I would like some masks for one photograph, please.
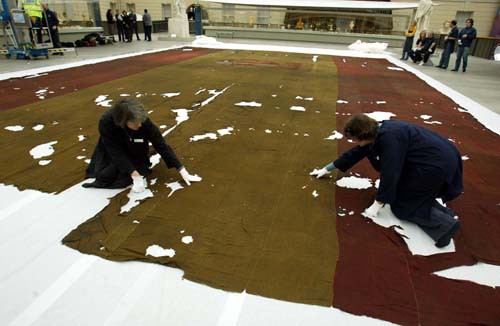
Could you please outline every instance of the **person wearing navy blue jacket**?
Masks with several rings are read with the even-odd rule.
[[[149,151],[150,142],[166,163],[167,168],[175,167],[188,186],[192,182],[198,182],[202,179],[196,175],[190,175],[178,159],[172,148],[166,143],[158,128],[147,116],[146,110],[142,104],[134,100],[121,100],[115,104],[113,108],[104,113],[99,122],[99,139],[86,172],[86,178],[95,178],[94,182],[82,184],[85,187],[106,188],[110,189],[126,187],[133,183],[132,191],[141,192],[145,190],[146,186],[144,177],[151,174]]]
[[[315,170],[310,174],[320,178],[336,168],[344,173],[364,158],[368,158],[371,164],[380,174],[380,184],[373,204],[365,211],[365,215],[373,218],[377,216],[380,209],[384,204],[389,204],[393,213],[400,219],[411,221],[416,224],[434,240],[437,247],[447,246],[460,226],[460,221],[454,218],[454,213],[448,208],[440,204],[436,199],[440,197],[444,203],[459,197],[463,190],[462,175],[462,161],[460,153],[450,141],[437,133],[422,127],[407,122],[387,120],[379,125],[377,121],[363,114],[356,114],[346,124],[344,130],[345,135],[356,141],[358,145],[341,155],[338,159],[319,170]]]
[[[468,57],[473,40],[477,37],[476,29],[472,27],[474,22],[472,18],[466,20],[466,28],[462,29],[459,33],[458,38],[458,43],[457,56],[454,69],[451,70],[457,72],[459,69],[463,57],[463,62],[462,71],[466,72],[467,67],[468,63]]]
[[[56,13],[53,11],[49,9],[48,4],[44,3],[43,5],[42,3],[42,9],[44,10],[47,21],[43,20],[43,26],[49,27],[49,30],[54,48],[61,48],[61,44],[60,41],[58,28],[59,24],[60,23]],[[63,55],[62,51],[60,54]]]
[[[455,46],[456,41],[458,38],[459,33],[456,20],[452,20],[450,25],[452,28],[449,33],[445,36],[445,40],[444,49],[441,56],[440,62],[437,68],[446,69],[447,69],[449,62],[451,53],[453,53]]]

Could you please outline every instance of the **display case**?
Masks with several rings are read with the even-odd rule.
[[[254,5],[251,0],[235,0],[233,4],[226,0],[210,0],[202,2],[208,14],[208,23],[204,24],[205,33],[209,36],[221,37],[250,38],[338,43],[352,43],[359,39],[364,41],[375,42],[387,42],[391,46],[400,46],[404,39],[404,34],[408,27],[416,8],[416,4],[410,3],[372,2],[364,7],[360,7],[359,3],[367,3],[352,1],[328,2],[321,3],[329,6],[304,7],[304,2],[298,6],[297,1],[279,0],[271,0],[267,2],[260,1],[261,5]]]

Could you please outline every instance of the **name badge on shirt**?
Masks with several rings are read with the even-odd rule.
[[[144,139],[133,139],[133,142],[136,143],[143,143],[144,141]]]

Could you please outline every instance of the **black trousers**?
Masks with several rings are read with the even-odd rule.
[[[152,26],[145,26],[147,25],[144,26],[145,40],[150,41],[151,41],[151,38]]]
[[[113,158],[109,155],[101,141],[99,141],[94,151],[89,165],[86,170],[86,178],[95,178],[96,180],[91,183],[87,183],[82,186],[87,187],[102,188],[113,189],[117,189],[126,187],[132,183],[132,179],[130,175],[121,171],[117,165],[113,163]],[[143,176],[149,176],[152,172],[148,164],[147,158],[146,158],[140,162],[135,162],[131,160],[134,165],[134,168]]]
[[[124,24],[117,24],[118,35],[120,43],[122,41],[126,41],[125,28],[123,25]]]
[[[429,52],[428,50],[417,50],[415,51],[410,51],[408,54],[415,63],[422,61],[425,63],[427,62],[430,56],[433,52]]]
[[[446,184],[444,177],[440,169],[428,168],[427,169],[415,170],[410,171],[402,175],[398,189],[398,195],[396,201],[391,205],[391,209],[395,216],[403,220],[407,220],[416,224],[436,242],[448,232],[455,225],[454,213],[449,209],[443,206],[436,201]]]
[[[134,32],[135,32],[137,40],[141,40],[140,39],[138,32],[137,23],[132,23],[131,26],[131,39],[132,37]]]
[[[54,49],[55,48],[61,48],[61,45],[59,35],[58,28],[54,29],[50,28],[50,33]]]

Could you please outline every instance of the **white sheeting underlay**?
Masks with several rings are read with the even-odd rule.
[[[386,228],[394,227],[395,231],[402,236],[410,251],[414,255],[421,255],[426,256],[450,252],[455,252],[455,247],[453,239],[449,245],[443,248],[438,248],[434,245],[434,241],[419,227],[415,224],[410,222],[398,219],[392,212],[389,205],[387,205],[380,210],[379,215],[375,218],[369,218],[375,223]]]
[[[328,8],[333,9],[337,8],[350,9],[417,9],[419,4],[414,2],[394,2],[372,1],[352,1],[330,0],[306,0],[308,1],[300,0],[205,0],[205,2],[209,2],[227,4],[258,6],[281,7],[293,8],[294,7],[305,8],[303,7],[312,8]]]
[[[494,287],[500,287],[500,266],[494,265],[479,262],[474,265],[470,266],[463,266],[455,267],[433,273],[433,274],[450,279],[461,280],[466,280],[483,285]]]
[[[58,65],[43,67],[32,69],[13,72],[5,73],[0,74],[0,80],[4,80],[12,78],[18,78],[30,76],[35,76],[44,73],[44,74],[48,72],[77,67],[88,65],[120,59],[137,56],[139,55],[150,54],[184,47],[181,45],[177,46],[173,46],[166,48],[143,51],[112,56],[95,59],[91,59]]]
[[[184,280],[181,270],[160,265],[137,262],[119,263],[105,260],[95,256],[82,254],[61,244],[61,239],[72,230],[108,205],[109,199],[123,190],[87,189],[82,187],[80,183],[57,195],[31,191],[19,191],[13,187],[0,184],[0,236],[0,302],[0,314],[3,325],[14,326],[23,325],[82,325],[221,325],[280,325],[307,324],[313,319],[315,325],[324,326],[336,324],[391,325],[387,322],[364,316],[357,316],[338,309],[278,301],[244,293],[231,293]],[[28,195],[25,205],[15,205]],[[81,205],[84,197],[86,205]]]
[[[276,325],[309,324],[312,319],[315,325],[350,324],[385,325],[390,323],[369,317],[353,315],[336,309],[287,302],[264,298],[244,293],[230,293],[187,281],[182,279],[182,271],[155,264],[146,264],[139,262],[116,263],[88,255],[84,255],[61,244],[61,239],[73,229],[103,209],[120,190],[86,189],[78,184],[57,195],[30,190],[19,191],[13,187],[0,184],[0,289],[0,317],[3,325],[69,325],[77,322],[88,325],[144,325],[163,324],[192,325]],[[205,38],[197,40],[192,46],[239,50],[270,51],[387,59],[393,64],[414,74],[461,106],[487,128],[500,135],[500,116],[412,67],[387,54],[368,54],[355,51],[247,44],[226,44]],[[150,53],[181,47],[176,46],[168,48],[17,72],[0,75],[0,80],[46,73],[52,71]],[[417,239],[418,227],[414,226],[416,233],[410,234],[411,225],[402,224],[383,211],[378,218],[386,220],[375,222],[389,226],[400,224],[404,231],[397,230],[420,244],[425,242]],[[489,281],[473,279],[477,283],[490,285]],[[411,251],[413,244],[405,239]],[[456,279],[472,279],[472,275],[465,277]]]

